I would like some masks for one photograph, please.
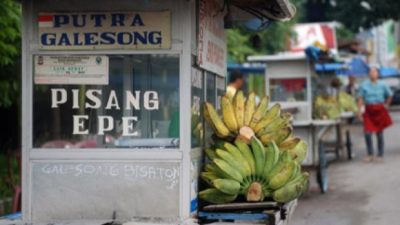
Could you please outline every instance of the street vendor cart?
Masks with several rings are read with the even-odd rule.
[[[218,106],[219,97],[225,93],[225,79],[227,56],[224,26],[235,21],[253,18],[267,19],[267,15],[277,20],[291,19],[294,14],[293,5],[286,1],[268,1],[254,9],[253,5],[259,1],[178,0],[140,0],[136,1],[78,0],[22,0],[23,17],[22,60],[22,155],[23,160],[22,183],[22,216],[24,221],[78,221],[99,220],[103,221],[140,219],[155,220],[159,222],[178,223],[196,216],[197,211],[198,175],[201,164],[203,147],[208,134],[203,125],[201,105],[205,100]]]
[[[247,61],[254,62],[264,62],[266,65],[266,81],[267,93],[270,97],[272,102],[280,103],[283,109],[292,113],[294,118],[293,123],[295,134],[305,140],[309,143],[309,152],[303,166],[316,169],[316,177],[322,193],[325,193],[328,189],[328,163],[326,151],[327,147],[326,141],[328,133],[333,130],[340,121],[337,119],[332,119],[322,120],[313,118],[313,102],[315,95],[315,91],[316,87],[314,82],[316,75],[313,67],[303,51],[296,53],[284,53],[276,55],[258,56],[250,56]],[[334,139],[335,144],[339,139],[340,135],[336,133]]]

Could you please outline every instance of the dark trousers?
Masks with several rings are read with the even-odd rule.
[[[383,131],[376,133],[378,145],[377,144],[378,150],[378,155],[379,157],[383,157],[384,153],[384,144]],[[372,137],[372,133],[365,133],[365,139],[367,147],[367,151],[369,156],[373,156],[374,154]]]

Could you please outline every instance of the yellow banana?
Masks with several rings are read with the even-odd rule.
[[[279,103],[276,104],[268,110],[262,120],[255,126],[254,130],[256,133],[260,131],[261,130],[266,127],[277,118],[279,117],[280,113],[280,109],[281,107]]]
[[[230,131],[229,130],[225,125],[223,121],[219,118],[218,114],[215,109],[211,104],[206,102],[204,105],[204,114],[206,119],[210,125],[215,130],[217,135],[221,137],[226,137],[230,135]]]
[[[240,183],[234,180],[226,179],[216,179],[212,181],[212,185],[217,189],[222,192],[226,194],[233,195],[237,195],[240,191],[241,186]]]
[[[255,111],[255,98],[256,96],[254,92],[250,93],[246,102],[245,108],[244,119],[244,124],[245,126],[249,126],[251,122],[253,115]]]
[[[290,127],[286,127],[284,128],[283,128],[277,131],[278,135],[278,138],[274,141],[279,145],[284,141],[290,137],[293,131],[294,130]]]
[[[232,103],[227,96],[223,96],[221,99],[221,106],[223,118],[223,120],[226,126],[231,132],[236,133],[238,132],[238,123],[237,123],[234,109]]]
[[[258,106],[256,111],[255,111],[250,124],[250,127],[254,130],[257,124],[261,121],[265,114],[268,108],[268,107],[269,100],[267,96],[263,97],[259,105]]]
[[[296,147],[296,146],[301,140],[300,138],[296,137],[292,137],[282,142],[279,146],[280,150],[283,151],[290,150]]]
[[[245,99],[242,91],[238,91],[234,99],[233,104],[235,110],[235,114],[237,123],[239,129],[244,126],[244,117],[245,103]]]

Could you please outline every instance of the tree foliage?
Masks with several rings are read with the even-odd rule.
[[[279,22],[281,21],[272,22],[268,28],[255,32],[245,28],[244,26],[239,26],[233,29],[228,30],[228,36],[227,40],[228,44],[228,54],[230,58],[239,63],[246,62],[246,56],[258,54],[275,54],[275,53],[287,50],[290,39],[294,34],[293,29],[294,24],[302,19],[303,15],[302,10],[305,0],[291,0],[296,6],[298,10],[295,18],[287,22]]]
[[[0,62],[0,66],[8,65],[13,63],[16,56],[20,55],[20,20],[21,12],[20,14],[21,9],[19,4],[12,0],[1,0],[0,3]]]
[[[20,61],[21,43],[20,45],[21,37],[20,27],[21,9],[20,4],[12,0],[1,0],[0,3],[0,107],[5,108],[9,107],[18,102],[19,91]]]
[[[329,8],[329,19],[334,20],[341,22],[344,26],[354,31],[359,31],[360,28],[369,28],[373,26],[378,25],[390,19],[396,20],[400,19],[400,0],[362,0],[364,1],[356,0],[336,0],[336,5]]]

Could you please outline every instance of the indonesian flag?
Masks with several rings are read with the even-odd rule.
[[[40,15],[38,18],[39,28],[52,28],[54,25],[54,16],[52,15]]]

